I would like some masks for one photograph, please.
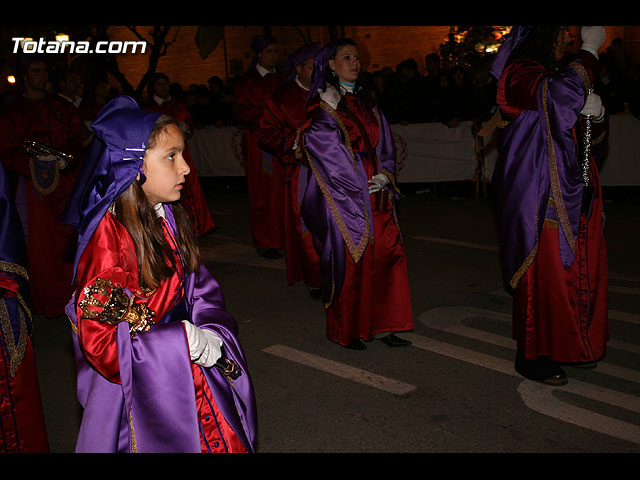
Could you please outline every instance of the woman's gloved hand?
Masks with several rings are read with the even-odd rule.
[[[369,194],[375,193],[381,190],[388,184],[390,180],[386,175],[382,174],[377,174],[372,177],[369,181]]]
[[[184,326],[188,342],[191,361],[204,367],[212,367],[221,356],[221,348],[223,343],[219,336],[213,331],[206,329],[201,329],[188,321],[184,320],[182,322]]]

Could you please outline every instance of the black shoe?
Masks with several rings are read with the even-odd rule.
[[[322,292],[320,288],[312,288],[308,290],[310,291],[309,292],[311,299],[318,301],[321,301],[322,299]]]
[[[349,345],[345,346],[345,348],[354,350],[358,350],[362,351],[367,349],[366,345],[364,344],[362,340],[358,339],[353,340]]]
[[[409,346],[413,344],[408,340],[403,339],[399,337],[394,334],[390,334],[386,336],[379,339],[390,347],[400,347]]]
[[[519,351],[516,355],[515,366],[516,371],[525,378],[552,386],[560,386],[568,383],[567,374],[554,362],[546,357],[542,357],[536,360],[526,359]]]
[[[268,259],[277,259],[282,258],[282,254],[277,250],[272,248],[267,248],[269,249],[259,249],[257,250],[257,254],[262,257]]]

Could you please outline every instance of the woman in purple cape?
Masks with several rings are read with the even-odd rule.
[[[254,394],[235,320],[226,311],[221,288],[202,262],[185,211],[178,202],[189,168],[183,157],[184,139],[174,119],[140,109],[133,99],[123,96],[108,102],[92,125],[95,137],[65,213],[65,221],[79,228],[79,246],[75,262],[76,291],[66,310],[72,325],[78,372],[77,395],[84,410],[76,448],[77,452],[254,452],[256,422]]]
[[[33,331],[28,272],[26,268],[26,249],[22,227],[5,174],[4,167],[0,163],[0,399],[0,411],[2,416],[0,432],[0,453],[46,453],[50,452],[32,341]]]
[[[599,72],[598,50],[605,40],[604,27],[581,27],[582,46],[576,56],[565,61],[569,37],[564,27],[550,26],[521,27],[516,25],[505,40],[492,67],[492,73],[498,80],[497,102],[503,119],[498,146],[499,156],[492,180],[496,201],[503,270],[506,283],[514,291],[513,334],[517,344],[515,369],[526,378],[554,385],[564,385],[568,379],[560,364],[593,364],[604,356],[608,334],[607,301],[607,261],[603,230],[604,220],[598,171],[595,161],[604,151],[607,125],[606,116],[599,97],[589,91]],[[587,115],[591,120],[591,141],[583,141]]]
[[[392,333],[414,329],[406,257],[395,215],[394,202],[400,196],[395,180],[395,152],[391,132],[383,114],[358,85],[360,62],[356,45],[348,38],[326,45],[316,56],[306,121],[300,130],[298,155],[309,168],[308,181],[301,203],[302,218],[313,237],[314,245],[321,259],[322,287],[327,323],[327,335],[330,340],[348,348],[362,350],[367,347],[362,341],[370,341],[380,334],[386,334],[381,339],[391,346],[405,346],[411,343]]]

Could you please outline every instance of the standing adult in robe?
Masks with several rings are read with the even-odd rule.
[[[277,39],[270,36],[257,35],[253,38],[251,47],[256,56],[250,69],[239,78],[234,89],[234,115],[243,128],[242,151],[248,186],[251,231],[254,246],[260,256],[272,259],[281,258],[280,250],[284,245],[283,221],[284,203],[284,169],[280,162],[273,160],[272,155],[262,150],[258,143],[260,122],[266,102],[270,95],[284,83],[284,78],[276,70],[278,59]]]
[[[395,149],[389,125],[381,111],[369,103],[371,95],[362,94],[358,84],[360,64],[357,48],[352,39],[343,39],[326,45],[316,56],[307,119],[302,127],[299,144],[301,158],[309,165],[310,173],[301,206],[302,216],[313,236],[314,244],[321,259],[322,287],[327,323],[328,339],[348,348],[362,350],[367,348],[365,342],[384,334],[381,339],[391,347],[411,345],[409,341],[398,337],[394,332],[413,330],[413,319],[406,256],[396,219],[394,203],[399,196],[399,190],[395,181]]]
[[[192,133],[195,125],[185,102],[179,99],[172,98],[169,91],[170,84],[169,77],[163,73],[155,73],[148,84],[148,100],[142,104],[142,108],[159,113],[171,116],[179,122],[181,130],[187,140]],[[198,177],[196,168],[187,145],[185,145],[185,159],[191,168],[191,174],[187,177],[187,181],[180,201],[187,211],[195,232],[196,236],[201,236],[212,230],[215,226],[207,205],[206,200]]]
[[[490,71],[499,79],[497,101],[503,121],[499,142],[499,158],[491,182],[495,191],[503,270],[506,283],[514,290],[513,334],[517,344],[515,369],[526,378],[554,385],[562,385],[568,381],[561,364],[593,364],[604,357],[608,338],[607,295],[608,284],[603,205],[596,159],[606,146],[607,121],[600,98],[589,91],[599,73],[598,50],[605,40],[604,27],[581,27],[582,46],[575,58],[563,62],[569,40],[566,28],[549,26],[513,27]],[[583,144],[585,115],[592,116],[591,143],[587,146],[592,156],[585,155]]]
[[[49,447],[41,399],[32,340],[33,328],[30,306],[28,275],[26,268],[26,252],[22,228],[2,165],[0,163],[0,399],[0,453],[49,453]]]
[[[320,274],[319,258],[313,245],[312,237],[301,219],[299,201],[305,189],[308,172],[307,166],[302,164],[296,157],[295,152],[298,131],[306,117],[306,102],[311,84],[314,59],[321,47],[321,43],[311,43],[300,47],[288,57],[286,69],[291,72],[286,82],[267,99],[259,130],[259,144],[262,149],[268,152],[284,166],[285,197],[284,202],[284,238],[288,285],[292,285],[301,279],[309,287],[312,297],[319,298]]]
[[[0,131],[1,143],[0,159],[9,175],[10,187],[15,195],[16,205],[24,227],[27,245],[30,288],[33,299],[33,313],[52,317],[63,315],[66,302],[73,289],[71,285],[74,253],[76,249],[77,235],[74,229],[62,223],[60,219],[83,157],[83,135],[80,121],[77,111],[58,97],[47,93],[48,75],[48,66],[44,59],[34,54],[26,54],[18,60],[19,96],[2,114],[6,124]],[[32,140],[73,156],[72,160],[53,154],[29,154],[21,147],[24,140]]]

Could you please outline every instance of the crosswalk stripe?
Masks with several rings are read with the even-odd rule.
[[[400,396],[405,395],[417,389],[415,386],[341,363],[282,345],[277,344],[263,349],[264,352],[319,370],[366,385]]]

